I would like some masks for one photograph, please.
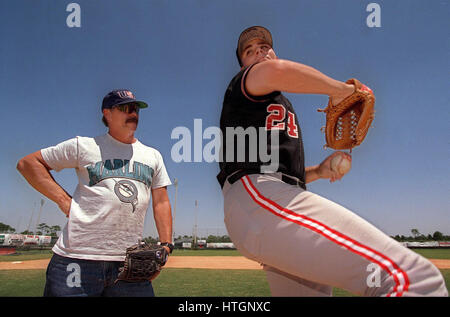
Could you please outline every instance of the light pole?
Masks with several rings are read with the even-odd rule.
[[[175,222],[176,216],[177,200],[177,196],[178,182],[177,178],[174,179],[175,193],[174,206],[173,219],[172,223],[173,233],[173,238],[172,243],[175,243]]]
[[[30,219],[27,229],[27,234],[30,234],[29,231],[31,227],[33,215],[34,215],[34,208],[36,207],[36,203],[34,203],[34,205]]]
[[[195,216],[194,233],[194,248],[196,248],[197,244],[197,216],[198,202],[199,201],[195,200]]]
[[[39,224],[40,219],[42,210],[42,208],[45,202],[44,199],[41,199],[40,206],[41,204],[40,209],[37,220],[35,228],[35,232],[37,231],[37,227]]]

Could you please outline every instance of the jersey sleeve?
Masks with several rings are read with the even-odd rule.
[[[41,154],[44,160],[48,166],[57,172],[65,168],[78,168],[78,138],[73,138],[68,140],[47,148],[41,149]]]
[[[152,183],[152,189],[168,186],[172,184],[166,169],[162,155],[157,151],[155,151],[155,156],[157,161],[156,168],[156,169],[153,176]]]
[[[248,74],[251,70],[256,64],[253,64],[242,70],[235,78],[236,80],[233,89],[234,92],[242,98],[252,103],[261,103],[265,102],[269,100],[274,96],[281,92],[275,91],[267,95],[257,96],[251,95],[246,88],[246,82]]]

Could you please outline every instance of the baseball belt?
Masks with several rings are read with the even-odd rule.
[[[248,175],[257,174],[262,174],[260,170],[239,170],[231,174],[227,179],[227,181],[231,184],[235,183],[237,181],[244,176]],[[304,189],[306,189],[304,182],[303,182],[297,178],[286,174],[281,173],[281,180],[286,183],[292,185],[300,187]]]

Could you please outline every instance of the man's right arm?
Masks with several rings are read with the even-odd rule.
[[[354,92],[355,87],[340,81],[331,78],[311,67],[303,64],[286,60],[277,59],[266,61],[259,63],[252,67],[247,76],[246,81],[246,89],[251,95],[258,96],[266,95],[274,91],[280,91],[289,93],[314,94],[321,94],[328,95],[331,99],[333,104],[336,104]]]
[[[19,160],[17,165],[17,169],[24,177],[32,187],[51,200],[55,202],[67,217],[69,216],[70,207],[72,198],[54,179],[50,172],[51,169],[42,157],[41,151],[37,151],[30,154]]]

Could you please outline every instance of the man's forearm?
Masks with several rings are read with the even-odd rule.
[[[56,203],[61,208],[64,213],[68,214],[70,206],[71,196],[56,182],[46,166],[42,162],[42,158],[39,151],[27,156],[20,160],[17,165],[18,170],[32,187],[45,196]]]
[[[160,242],[172,242],[172,222],[171,209],[169,201],[166,201],[155,204],[153,207],[155,223],[159,237]]]

